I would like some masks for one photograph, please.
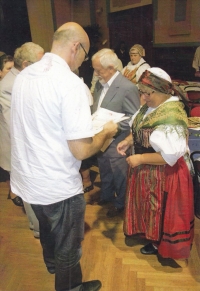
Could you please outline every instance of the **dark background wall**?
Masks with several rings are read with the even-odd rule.
[[[133,9],[131,9],[109,14],[109,24],[110,44],[111,48],[115,49],[120,41],[125,41],[126,45],[127,45],[128,49],[135,44],[141,44],[145,48],[146,54],[145,59],[149,64],[153,64],[153,12],[152,5],[148,5],[140,7]]]
[[[187,47],[183,46],[179,46],[175,47],[164,47],[154,48],[153,59],[153,65],[156,66],[160,67],[167,71],[173,79],[177,79],[191,81],[200,81],[199,78],[195,78],[194,75],[195,71],[192,67],[192,63],[196,47],[192,46]]]
[[[15,49],[20,46],[26,42],[31,41],[31,36],[28,17],[27,9],[26,4],[26,0],[0,0],[0,51],[4,51],[5,53],[13,55]]]
[[[148,5],[140,7],[133,9],[131,9],[109,14],[109,28],[110,40],[111,48],[115,48],[117,44],[121,41],[125,41],[129,49],[133,45],[137,43],[142,45],[145,49],[146,53],[145,60],[152,66],[160,67],[167,71],[173,79],[189,80],[193,80],[197,81],[194,76],[194,70],[192,67],[192,62],[193,58],[196,48],[195,46],[185,46],[185,44],[182,44],[172,47],[159,46],[161,47],[154,47],[153,42],[153,29],[154,31],[153,22],[153,5]]]

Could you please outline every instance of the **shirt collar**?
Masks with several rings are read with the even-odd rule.
[[[58,55],[50,52],[46,53],[45,54],[43,57],[44,58],[48,58],[46,57],[50,58],[56,62],[60,64],[68,67],[69,69],[69,66],[65,60]]]
[[[105,88],[109,88],[110,87],[112,83],[118,75],[119,73],[119,71],[115,71],[117,72],[111,77],[107,83],[101,85]]]

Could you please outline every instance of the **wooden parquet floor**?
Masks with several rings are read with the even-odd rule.
[[[106,214],[108,206],[102,207],[97,205],[96,201],[98,200],[100,191],[100,182],[98,173],[98,169],[94,167],[92,172],[95,178],[95,189],[85,195],[87,203],[85,219],[85,238],[83,242],[83,253],[81,261],[84,281],[99,279],[102,283],[101,291],[200,291],[200,220],[196,219],[194,244],[188,261],[176,262],[172,260],[165,260],[157,256],[145,256],[140,253],[140,248],[147,242],[137,237],[129,238],[125,238],[123,232],[123,216],[107,219]],[[21,207],[16,207],[7,197],[8,188],[5,183],[0,183],[0,291],[54,291],[54,275],[50,275],[47,271],[43,262],[41,248],[39,240],[34,238],[26,217]]]

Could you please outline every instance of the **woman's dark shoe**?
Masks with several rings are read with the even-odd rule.
[[[157,254],[158,252],[157,248],[155,247],[154,246],[152,243],[150,243],[146,245],[140,249],[140,252],[145,255],[150,255]]]
[[[84,188],[84,193],[88,192],[94,189],[93,184],[91,184],[91,185]]]
[[[21,198],[18,196],[14,197],[16,198],[11,198],[10,191],[9,191],[7,199],[11,199],[13,203],[17,206],[23,207],[21,206],[23,206],[23,202]]]

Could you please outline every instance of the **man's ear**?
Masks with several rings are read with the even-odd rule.
[[[114,66],[113,65],[109,65],[108,68],[110,71],[115,71]]]
[[[21,65],[22,69],[22,70],[31,64],[29,63],[31,62],[29,62],[25,60],[22,62],[22,67]]]
[[[76,55],[80,47],[80,42],[75,42],[74,44],[73,42],[72,50],[75,55]]]

